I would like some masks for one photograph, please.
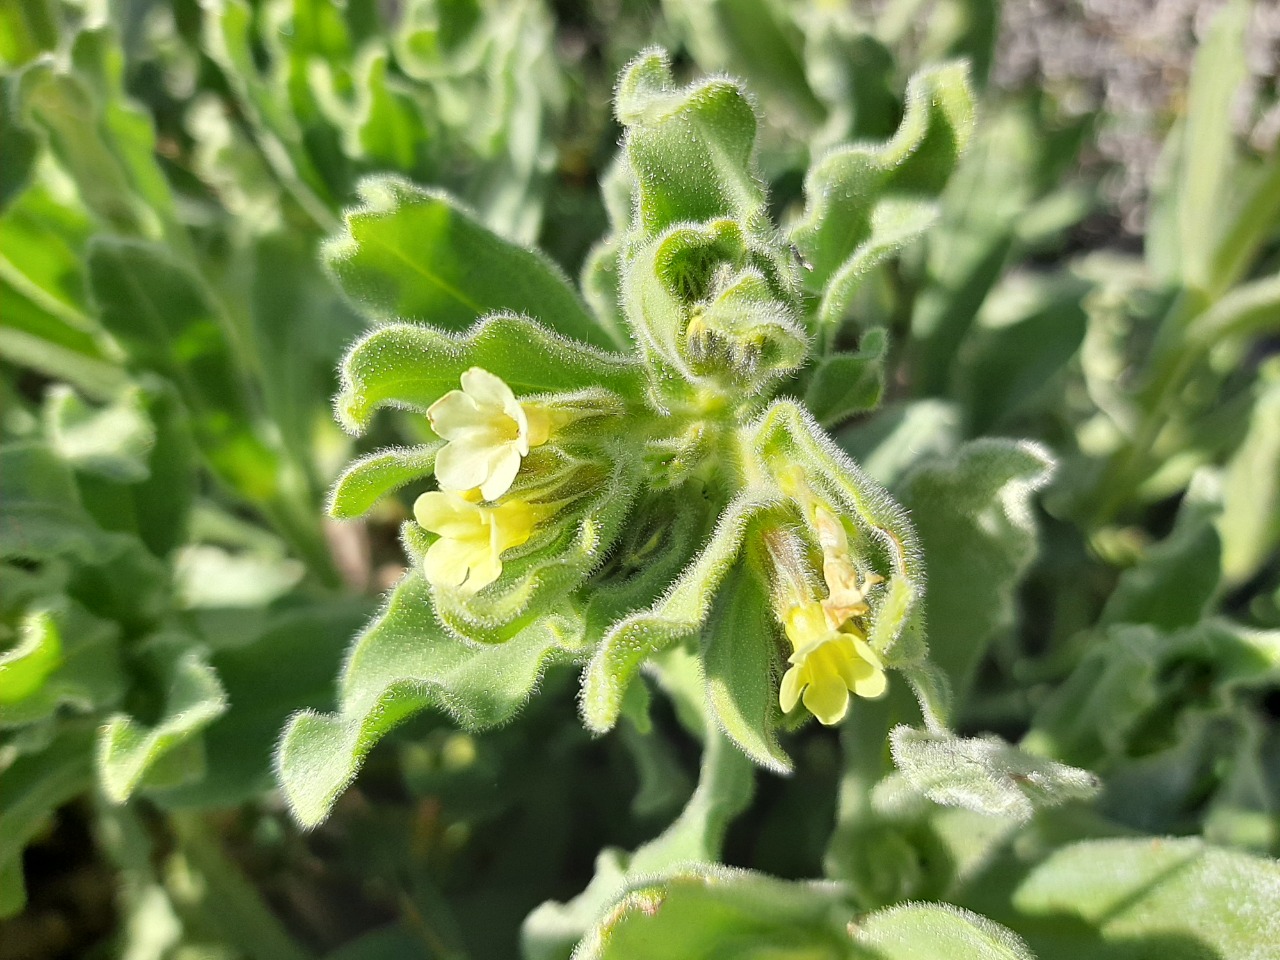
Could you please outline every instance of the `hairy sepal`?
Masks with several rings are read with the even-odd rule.
[[[617,723],[626,689],[649,656],[696,635],[709,615],[715,595],[755,524],[778,512],[782,504],[774,491],[754,488],[743,493],[726,507],[708,543],[659,600],[647,609],[631,615],[615,624],[606,634],[583,675],[581,709],[587,727],[597,733],[605,733]]]
[[[571,635],[580,644],[584,627],[574,605],[565,600],[602,564],[615,544],[632,509],[639,480],[633,462],[620,457],[582,504],[566,508],[542,525],[542,530],[527,544],[504,553],[502,577],[472,596],[453,589],[433,589],[435,610],[443,625],[465,641],[481,643],[501,643],[543,618],[567,644]],[[406,546],[411,555],[422,557],[426,539],[416,524],[406,524]]]

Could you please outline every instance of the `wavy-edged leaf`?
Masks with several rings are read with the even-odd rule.
[[[518,246],[492,233],[446,194],[423,190],[397,177],[381,176],[364,179],[358,187],[363,206],[347,212],[345,233],[330,240],[323,249],[324,260],[348,297],[376,320],[418,320],[446,330],[463,331],[479,319],[492,313],[513,313],[534,317],[550,330],[604,349],[619,346],[609,332],[596,322],[566,277],[544,255]]]
[[[429,587],[416,571],[410,571],[395,589],[377,618],[354,640],[341,678],[339,712],[328,715],[305,711],[294,715],[287,725],[276,754],[277,778],[296,819],[305,826],[315,826],[324,820],[336,799],[353,779],[369,750],[397,724],[426,708],[441,709],[469,731],[498,726],[513,717],[531,695],[546,666],[563,655],[553,635],[534,626],[504,643],[486,646],[468,645],[448,635],[433,619]]]
[[[1100,788],[1097,778],[1087,771],[1029,754],[994,736],[962,738],[944,732],[919,730],[900,725],[891,731],[890,740],[895,764],[911,785],[935,802],[949,806],[959,806],[982,813],[1027,821],[1038,808],[1091,797]]]
[[[666,53],[652,48],[643,52],[623,70],[616,92],[616,115],[626,129],[623,146],[635,177],[637,226],[640,234],[649,237],[677,223],[732,218],[749,225],[758,223],[763,214],[764,192],[755,170],[754,157],[756,118],[749,101],[737,83],[722,77],[707,78],[680,90],[675,87]]]
[[[697,633],[709,614],[717,589],[739,555],[752,526],[780,505],[768,492],[747,490],[725,508],[708,543],[661,598],[649,608],[622,619],[607,632],[582,676],[581,708],[586,727],[598,733],[606,732],[617,723],[626,689],[649,656]]]
[[[950,458],[921,465],[902,483],[902,502],[910,511],[932,574],[924,597],[931,659],[946,671],[959,698],[964,696],[977,665],[995,635],[1013,625],[1015,588],[1037,552],[1037,529],[1031,505],[1034,493],[1048,481],[1055,462],[1044,448],[1028,441],[986,439],[970,442]]]
[[[891,907],[859,919],[851,928],[853,942],[866,950],[876,960],[916,960],[927,957],[945,957],[949,960],[1036,960],[1020,936],[991,920],[967,910],[943,903],[911,903]]]
[[[811,167],[805,183],[806,210],[790,236],[812,268],[804,281],[814,291],[824,291],[820,315],[828,322],[839,321],[856,285],[872,266],[903,247],[929,226],[936,214],[928,201],[937,197],[969,140],[973,123],[973,101],[966,65],[954,62],[917,73],[908,84],[904,117],[895,136],[882,145],[853,144],[833,150]]]
[[[158,769],[160,763],[188,744],[207,726],[228,709],[226,694],[215,672],[201,652],[191,651],[179,657],[173,665],[165,700],[164,714],[158,723],[149,727],[124,713],[111,718],[100,732],[97,747],[97,765],[99,781],[106,796],[115,803],[124,803],[146,779]],[[200,772],[181,768],[174,773],[180,781]]]
[[[342,389],[334,405],[339,419],[350,432],[362,433],[378,409],[390,406],[425,414],[430,405],[450,390],[457,389],[461,374],[472,366],[480,366],[504,380],[517,394],[573,390],[599,385],[624,397],[635,397],[643,393],[643,372],[634,360],[615,354],[601,352],[564,338],[526,317],[498,315],[483,319],[464,334],[451,334],[418,324],[390,324],[372,330],[352,346],[342,364]]]
[[[339,477],[330,493],[327,508],[328,514],[336,519],[354,519],[366,513],[383,497],[432,472],[436,456],[443,442],[409,448],[387,448],[367,455],[350,464]]]

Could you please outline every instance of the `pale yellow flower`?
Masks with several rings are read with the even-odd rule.
[[[449,391],[426,411],[433,430],[448,443],[436,455],[435,474],[443,490],[464,491],[478,488],[485,500],[495,500],[508,490],[531,448],[546,442],[549,428],[548,418],[543,410],[518,401],[508,385],[500,378],[479,367],[472,367],[461,375],[461,390]]]
[[[414,506],[415,517],[421,526],[439,537],[427,550],[424,560],[424,573],[428,581],[437,587],[456,588],[471,595],[495,581],[502,572],[502,552],[527,542],[539,517],[535,508],[516,498],[495,506],[482,505],[452,492],[432,491],[419,496]]]
[[[883,694],[887,686],[883,663],[867,643],[861,632],[850,622],[838,629],[831,626],[827,613],[819,602],[808,602],[791,607],[784,619],[784,630],[794,650],[788,661],[791,665],[784,675],[780,688],[779,702],[783,712],[789,712],[802,700],[805,707],[824,725],[838,724],[847,713],[851,693],[866,698],[876,698]]]

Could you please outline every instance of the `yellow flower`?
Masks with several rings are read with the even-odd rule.
[[[883,663],[856,627],[848,622],[838,629],[831,626],[828,615],[819,602],[808,602],[791,607],[784,620],[784,629],[794,651],[788,661],[791,665],[784,675],[778,699],[783,712],[790,712],[799,701],[824,725],[833,725],[841,721],[847,712],[851,693],[866,698],[876,698],[883,694],[887,686]]]
[[[424,529],[438,534],[439,538],[428,548],[424,560],[424,574],[434,586],[460,588],[464,593],[473,594],[496,580],[502,572],[501,553],[525,543],[531,535],[538,517],[534,506],[519,500],[512,500],[496,506],[484,506],[455,493],[433,491],[420,495],[414,505],[415,518]]]
[[[478,488],[485,500],[495,500],[508,490],[530,448],[546,442],[549,429],[548,417],[540,409],[521,404],[503,380],[480,367],[472,367],[460,376],[462,389],[449,391],[426,411],[433,430],[447,442],[437,455],[435,471],[440,487],[445,490],[462,491]]]

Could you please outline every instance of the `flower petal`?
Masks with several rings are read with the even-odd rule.
[[[512,444],[506,444],[497,450],[492,452],[486,465],[487,475],[479,484],[482,496],[487,500],[495,500],[510,489],[512,483],[519,470],[521,463],[521,455]]]
[[[437,587],[457,587],[467,579],[468,567],[458,558],[457,541],[440,538],[429,547],[423,559],[423,573],[428,582]]]
[[[475,506],[455,495],[439,491],[430,491],[419,496],[414,505],[415,520],[425,529],[447,537],[456,537],[462,535],[475,524]]]
[[[792,666],[784,673],[779,692],[779,704],[784,713],[790,712],[796,705],[799,700],[802,691],[806,684],[803,667],[797,666]]]
[[[508,410],[508,405],[517,403],[515,396],[508,385],[500,378],[480,367],[472,367],[461,375],[461,384],[463,391],[480,405],[494,408],[492,412]]]
[[[847,711],[849,702],[849,691],[841,679],[831,674],[811,675],[811,681],[803,695],[803,701],[806,708],[822,723],[829,726],[839,723],[844,717]]]
[[[484,427],[492,419],[492,412],[482,409],[473,398],[459,390],[452,390],[444,395],[428,408],[427,415],[434,432],[445,439],[451,439],[470,430]]]

